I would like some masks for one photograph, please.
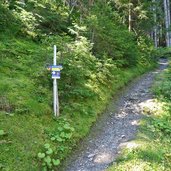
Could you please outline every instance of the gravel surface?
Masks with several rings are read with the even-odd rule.
[[[128,87],[120,92],[117,96],[120,96],[114,98],[104,114],[101,116],[91,130],[89,136],[84,139],[66,162],[64,168],[61,168],[61,170],[68,171],[102,171],[106,169],[116,158],[120,152],[121,145],[135,138],[140,119],[143,117],[143,109],[140,104],[150,101],[153,97],[152,92],[151,94],[150,89],[157,74],[159,73],[167,67],[167,59],[160,59],[159,63],[160,65],[158,69],[152,72],[146,74],[132,82]]]

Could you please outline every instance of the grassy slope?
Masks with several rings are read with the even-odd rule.
[[[53,131],[58,127],[60,120],[57,121],[52,118],[51,102],[52,94],[51,90],[52,86],[50,79],[50,76],[47,72],[44,66],[48,54],[49,57],[50,51],[44,45],[34,43],[30,40],[4,36],[1,35],[0,50],[1,64],[0,71],[1,75],[0,84],[0,98],[1,96],[0,108],[6,110],[6,112],[0,111],[0,129],[5,131],[6,135],[0,137],[0,169],[12,171],[30,171],[38,170],[39,164],[37,158],[37,153],[41,151],[44,143],[50,143],[55,147],[55,143],[51,142],[48,133]],[[63,143],[63,146],[66,150],[56,156],[61,159],[66,157],[70,151],[70,147],[74,146],[76,141],[85,136],[88,132],[92,124],[97,118],[98,114],[104,110],[107,103],[110,99],[112,94],[114,94],[119,88],[124,86],[129,81],[140,74],[144,72],[147,68],[136,67],[125,71],[117,70],[117,79],[113,80],[112,87],[110,90],[106,86],[102,87],[104,96],[102,100],[90,100],[86,102],[89,104],[83,104],[86,108],[90,103],[95,113],[90,115],[82,115],[78,113],[74,115],[68,114],[63,114],[62,118],[66,118],[70,121],[71,127],[75,128],[73,139],[67,143]],[[15,103],[15,111],[13,112],[13,103]],[[29,115],[25,114],[29,111]]]
[[[36,84],[34,79],[38,73],[45,69],[43,65],[44,57],[46,53],[42,46],[34,43],[34,42],[22,39],[17,39],[11,36],[1,35],[0,50],[0,56],[1,64],[0,71],[1,75],[0,84],[0,106],[1,110],[6,110],[7,112],[0,111],[0,129],[2,129],[8,134],[4,137],[0,137],[0,149],[1,153],[0,158],[0,163],[5,166],[5,170],[34,170],[35,166],[35,163],[33,158],[39,149],[40,145],[44,143],[45,137],[42,118],[37,116],[45,113],[50,114],[51,110],[48,105],[48,98],[42,103],[37,102],[39,97],[37,93],[36,93],[41,85]],[[13,110],[13,106],[14,102],[16,106],[15,112],[20,114],[16,115],[12,112]],[[27,113],[28,108],[25,107],[26,104],[29,108],[31,115],[27,115],[22,113]],[[50,118],[46,120],[46,125],[52,119]],[[47,117],[45,115],[44,119]]]
[[[169,69],[159,76],[154,87],[154,91],[156,95],[156,109],[149,108],[145,109],[146,113],[149,114],[141,123],[140,129],[138,134],[135,140],[131,141],[132,148],[125,148],[120,156],[117,160],[115,164],[108,169],[108,171],[134,171],[132,170],[141,171],[170,171],[171,169],[171,111],[171,96],[170,98],[171,82],[170,76],[171,70],[171,66]]]

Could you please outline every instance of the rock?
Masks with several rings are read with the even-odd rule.
[[[95,156],[95,154],[90,154],[86,157],[91,158]]]
[[[121,135],[121,138],[125,138],[126,136],[125,135]]]
[[[91,161],[94,159],[92,158],[87,159],[90,161]]]
[[[130,102],[131,101],[133,100],[137,100],[140,99],[136,96],[133,96],[129,97]]]

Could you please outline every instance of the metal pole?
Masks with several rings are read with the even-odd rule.
[[[54,105],[54,114],[55,118],[57,116],[59,116],[59,106],[58,91],[57,80],[58,79],[54,78],[53,83],[53,91]],[[57,65],[57,61],[56,63],[57,60],[56,57],[57,59],[56,54],[57,49],[56,51],[56,45],[54,45],[54,56],[53,65]]]
[[[55,118],[57,115],[57,101],[56,97],[57,91],[56,92],[57,85],[57,81],[55,77],[53,80],[53,91],[54,105],[54,114]]]

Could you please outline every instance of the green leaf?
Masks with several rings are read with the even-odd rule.
[[[58,142],[62,142],[64,140],[62,138],[58,137],[57,140]]]
[[[47,152],[46,150],[46,154],[50,154],[49,155],[53,153],[53,151],[50,147]]]
[[[43,167],[43,170],[41,171],[47,171],[47,167]]]
[[[60,136],[63,138],[65,137],[65,132],[61,132]]]
[[[60,146],[58,147],[60,151],[64,151],[65,150],[65,146]]]
[[[51,140],[54,141],[57,139],[55,137],[51,137]]]
[[[50,144],[47,143],[43,146],[47,149],[50,148]]]
[[[52,163],[47,163],[48,167],[48,168],[52,168]]]
[[[3,169],[4,167],[4,166],[1,162],[0,164],[0,169]]]
[[[0,136],[6,135],[5,134],[4,130],[0,130]]]
[[[75,129],[71,127],[70,130],[73,132]]]
[[[51,162],[51,160],[50,156],[48,156],[44,158],[44,161],[48,164],[52,163]]]
[[[66,129],[70,129],[70,128],[69,124],[65,124],[64,127]]]
[[[69,133],[64,136],[69,139],[72,137],[72,133]]]
[[[38,153],[38,158],[43,159],[45,157],[45,153]]]
[[[58,166],[60,164],[60,160],[58,158],[57,160],[53,159],[52,160],[54,166]]]
[[[58,130],[61,131],[64,129],[62,127],[58,127]]]

